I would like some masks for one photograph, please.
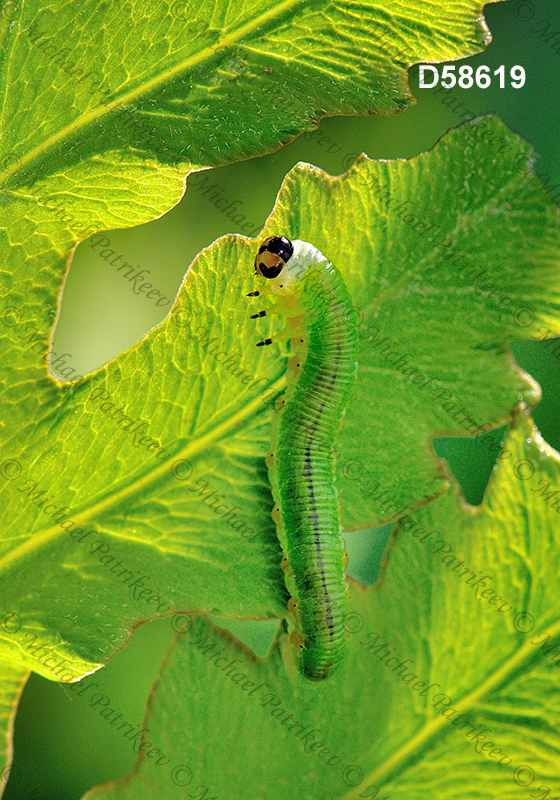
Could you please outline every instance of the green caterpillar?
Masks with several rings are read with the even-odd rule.
[[[255,261],[255,274],[270,280],[264,290],[251,292],[249,296],[272,295],[277,300],[272,307],[251,317],[256,318],[277,312],[288,317],[284,340],[291,338],[294,355],[289,361],[287,391],[277,402],[267,463],[275,504],[272,514],[283,551],[282,567],[291,598],[288,604],[290,639],[295,648],[299,669],[309,679],[322,680],[342,662],[346,648],[347,589],[344,578],[346,556],[341,535],[340,506],[335,485],[334,443],[353,389],[357,368],[357,319],[349,293],[339,272],[314,245],[298,240],[290,241],[282,236],[272,236],[261,245]],[[256,346],[272,344],[270,338]]]

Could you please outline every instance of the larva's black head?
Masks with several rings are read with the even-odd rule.
[[[268,279],[276,278],[279,275],[286,263],[291,257],[294,249],[292,244],[285,236],[273,236],[266,239],[260,247],[255,260],[255,273]]]

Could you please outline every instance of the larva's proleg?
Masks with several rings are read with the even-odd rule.
[[[357,369],[357,320],[349,293],[339,272],[313,245],[299,240],[291,241],[275,235],[261,245],[255,261],[256,274],[269,280],[266,293],[276,296],[275,310],[287,316],[293,354],[288,364],[286,393],[276,402],[271,434],[271,450],[266,460],[275,503],[273,515],[284,554],[282,568],[290,598],[288,606],[292,642],[298,665],[304,676],[314,680],[324,679],[342,661],[346,647],[347,594],[344,579],[345,553],[341,535],[339,503],[335,485],[334,442],[352,391]]]

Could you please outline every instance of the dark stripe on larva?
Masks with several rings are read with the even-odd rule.
[[[318,567],[321,571],[321,577],[324,591],[323,593],[325,604],[327,624],[332,639],[334,631],[333,617],[329,597],[329,593],[325,574],[323,570],[324,566],[322,555],[318,524],[319,518],[316,507],[312,481],[309,482],[310,504],[314,511],[313,519],[315,531],[315,542],[317,553],[317,563]],[[309,444],[306,454],[306,462],[308,463],[310,475],[312,475],[311,454],[311,444]],[[331,381],[331,390],[334,390],[337,372],[336,371]],[[319,417],[323,414],[324,402],[319,413]],[[316,421],[314,427],[316,431],[320,421]],[[338,355],[340,360],[340,343],[338,343]]]
[[[307,354],[296,383],[290,381],[276,442],[273,441],[274,463],[271,472],[274,493],[281,510],[279,535],[294,576],[286,578],[289,591],[298,601],[298,626],[305,644],[299,659],[300,668],[307,677],[317,680],[323,679],[341,662],[346,646],[345,616],[347,603],[343,573],[343,555],[338,508],[334,485],[333,445],[343,412],[351,393],[356,367],[357,336],[355,318],[349,294],[337,270],[328,262],[318,262],[303,294],[305,338]]]

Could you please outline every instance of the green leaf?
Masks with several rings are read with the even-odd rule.
[[[434,3],[429,9],[417,0],[407,0],[396,13],[368,3],[343,2],[336,6],[323,0],[310,7],[298,0],[277,4],[262,0],[249,8],[222,0],[197,10],[191,2],[160,2],[139,9],[130,2],[100,5],[90,0],[84,3],[58,3],[45,7],[35,1],[11,7],[1,19],[6,56],[3,66],[4,109],[13,115],[4,133],[2,167],[6,177],[21,169],[52,175],[79,161],[87,162],[88,169],[105,178],[107,166],[122,163],[118,171],[135,180],[144,158],[155,168],[154,154],[164,164],[212,166],[262,153],[290,140],[318,115],[392,112],[405,108],[412,98],[407,90],[405,68],[414,62],[451,60],[473,54],[491,41],[477,2]],[[124,151],[128,158],[115,160],[116,151]]]
[[[337,179],[301,163],[285,179],[274,210],[265,227],[265,234],[275,231],[314,243],[342,272],[362,317],[360,328],[359,375],[340,439],[339,484],[344,529],[359,529],[391,520],[442,491],[446,484],[429,443],[435,435],[475,436],[506,421],[521,398],[530,406],[540,399],[540,388],[530,377],[515,367],[505,341],[515,338],[538,338],[546,330],[560,334],[559,211],[532,173],[527,177],[531,149],[494,117],[486,117],[451,130],[431,151],[409,160],[371,162],[364,154],[347,174]]]
[[[7,783],[11,773],[11,761],[13,753],[12,738],[14,721],[18,702],[28,677],[29,673],[26,669],[7,662],[3,660],[0,666],[0,729],[1,733],[0,754],[0,795]],[[1,622],[2,629],[9,628],[12,618],[4,613]],[[15,785],[19,776],[11,775]]]
[[[137,622],[176,610],[199,609],[218,616],[253,619],[283,617],[287,601],[275,528],[270,516],[272,501],[264,457],[269,448],[271,401],[284,384],[286,347],[255,348],[255,343],[281,329],[279,317],[250,320],[259,302],[245,296],[256,287],[253,270],[256,242],[232,234],[215,242],[193,261],[171,316],[126,353],[76,384],[61,384],[48,376],[44,359],[49,343],[33,344],[33,323],[41,335],[39,288],[21,311],[10,297],[4,310],[3,363],[18,379],[3,377],[4,445],[0,455],[3,531],[1,606],[19,614],[23,625],[18,640],[0,633],[1,641],[14,659],[51,679],[57,675],[32,648],[41,646],[70,662],[74,677],[95,668],[125,643]],[[502,291],[512,298],[513,307],[532,305],[536,327],[518,330],[528,338],[542,321],[558,330],[558,213],[539,185],[522,186],[513,166],[528,149],[496,119],[452,131],[431,151],[407,162],[374,163],[366,159],[339,179],[300,164],[288,175],[266,229],[313,242],[339,267],[365,317],[361,332],[375,325],[392,334],[459,399],[467,398],[472,417],[497,424],[510,415],[520,396],[533,403],[539,388],[518,370],[502,344],[515,313],[478,294],[447,267],[445,249],[418,235],[396,214],[386,214],[370,179],[378,174],[391,183],[395,198],[408,193],[416,215],[439,221],[444,233],[453,232],[455,246],[481,268],[490,263]],[[417,505],[446,488],[428,448],[431,437],[443,432],[464,433],[464,429],[399,373],[388,370],[381,354],[362,338],[358,379],[341,440],[338,480],[345,528],[371,525],[395,514],[375,506],[349,466],[359,458],[369,476],[391,487],[393,503]],[[496,165],[480,133],[487,127],[513,146]]]
[[[52,269],[61,251],[68,253],[73,241],[96,229],[133,225],[153,219],[177,203],[183,191],[183,175],[194,169],[222,164],[271,151],[314,124],[320,115],[389,113],[404,109],[410,102],[405,69],[413,62],[464,57],[480,50],[490,39],[477,2],[438,4],[427,10],[415,0],[409,0],[397,13],[348,1],[335,6],[324,0],[309,7],[299,0],[277,4],[264,0],[250,7],[224,0],[196,10],[189,0],[162,2],[140,8],[132,3],[58,2],[45,7],[37,0],[10,7],[0,21],[4,55],[1,79],[4,115],[0,169],[8,237],[19,265],[39,247],[43,261]]]
[[[277,570],[281,555],[270,515],[272,501],[263,457],[270,434],[270,412],[259,397],[268,384],[285,371],[284,359],[270,348],[255,348],[255,330],[245,295],[255,286],[250,265],[255,250],[247,241],[230,236],[199,256],[184,287],[176,313],[140,343],[93,376],[64,387],[45,375],[40,346],[33,352],[25,319],[18,325],[18,309],[5,315],[12,337],[2,337],[7,360],[14,359],[27,386],[11,383],[4,386],[4,421],[11,420],[0,459],[4,499],[2,607],[18,612],[23,623],[17,639],[0,631],[0,638],[16,660],[49,677],[55,676],[24,644],[36,645],[35,636],[61,658],[70,659],[74,675],[90,671],[128,638],[136,622],[175,609],[203,608],[210,612],[241,618],[280,616],[286,601]],[[194,337],[209,328],[233,360],[220,369],[214,357]],[[238,513],[224,520],[206,504],[218,498]],[[251,390],[240,379],[249,374],[264,381]],[[161,611],[153,596],[139,597],[142,584],[160,597]],[[182,327],[188,319],[197,320],[190,331]],[[238,264],[235,282],[231,280],[230,269]]]
[[[101,787],[88,794],[88,800],[132,800],[138,798],[208,797],[349,800],[368,796],[393,800],[446,800],[450,798],[511,800],[528,795],[520,786],[557,796],[560,748],[557,664],[551,645],[560,646],[560,618],[556,600],[560,587],[560,558],[555,539],[558,505],[540,494],[545,482],[560,488],[560,457],[544,441],[521,411],[484,502],[476,511],[463,503],[455,489],[414,513],[393,534],[382,575],[373,590],[353,584],[348,661],[338,674],[316,685],[295,674],[286,634],[281,632],[264,661],[203,618],[196,617],[188,631],[176,637],[150,701],[144,741],[164,752],[170,761],[156,765],[147,743],[129,779]],[[190,780],[187,790],[176,785],[177,777]]]
[[[545,196],[539,181],[525,177],[530,149],[493,116],[454,129],[429,152],[407,161],[373,162],[363,156],[347,174],[337,179],[302,163],[287,175],[263,235],[275,232],[312,242],[339,267],[361,313],[358,379],[340,439],[338,484],[345,530],[358,529],[385,522],[441,492],[447,485],[429,442],[436,435],[475,435],[505,422],[520,399],[532,406],[540,397],[539,386],[516,367],[504,343],[509,338],[538,338],[544,329],[560,333],[559,219],[557,207]],[[504,152],[496,165],[496,142]]]

